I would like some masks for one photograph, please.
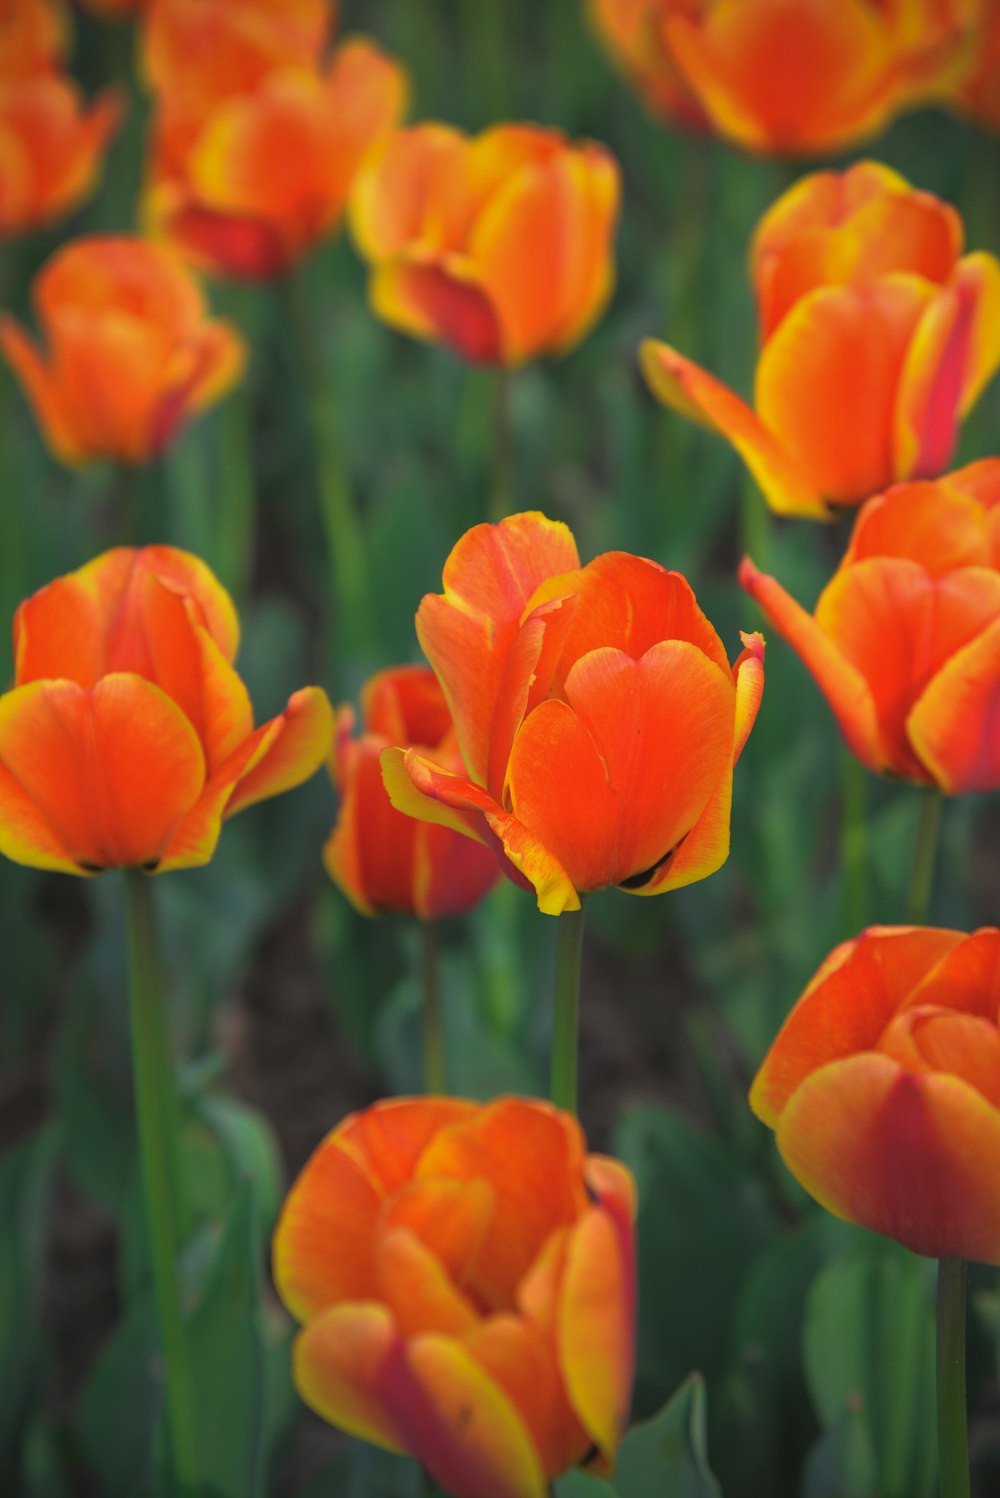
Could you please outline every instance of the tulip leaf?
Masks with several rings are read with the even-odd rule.
[[[625,1436],[618,1455],[614,1477],[614,1491],[622,1498],[721,1498],[721,1491],[708,1466],[706,1439],[706,1401],[704,1381],[699,1374],[691,1374],[656,1416],[631,1428]]]
[[[161,1364],[155,1314],[150,1294],[133,1296],[122,1318],[105,1343],[89,1375],[77,1407],[74,1429],[86,1466],[99,1481],[99,1490],[109,1498],[135,1498],[135,1494],[150,1492],[163,1398]]]
[[[192,1103],[192,1113],[205,1124],[221,1146],[234,1182],[250,1179],[254,1184],[254,1197],[260,1216],[260,1229],[263,1236],[269,1236],[277,1217],[282,1197],[282,1174],[277,1140],[272,1126],[263,1114],[245,1103],[218,1092],[200,1094]]]
[[[42,1368],[41,1287],[47,1208],[58,1134],[51,1126],[12,1149],[0,1159],[0,1315],[0,1455],[0,1477],[17,1470],[17,1448],[22,1434],[25,1414],[37,1390]]]
[[[834,1423],[818,1439],[808,1456],[804,1473],[803,1498],[870,1498],[873,1493],[880,1492],[874,1447],[867,1413],[859,1400],[844,1408]]]

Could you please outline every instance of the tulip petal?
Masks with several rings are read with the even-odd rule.
[[[777,1123],[777,1145],[786,1164],[799,1181],[830,1212],[892,1237],[914,1252],[931,1257],[959,1256],[989,1263],[1000,1263],[1000,1110],[990,1105],[972,1085],[952,1075],[908,1073],[888,1057],[867,1053],[834,1062],[808,1076],[790,1098]]]
[[[349,225],[357,248],[366,260],[382,261],[399,255],[411,241],[422,239],[443,249],[454,248],[452,239],[438,232],[436,206],[444,183],[464,159],[467,148],[464,136],[452,127],[434,121],[396,130],[376,160],[359,173],[348,204]]]
[[[441,1097],[395,1099],[351,1116],[336,1131],[345,1148],[355,1157],[384,1196],[397,1192],[413,1178],[422,1155],[441,1131],[475,1116],[476,1105],[461,1100]]]
[[[974,933],[947,951],[915,987],[905,1005],[938,1005],[952,1010],[979,1015],[995,1022],[1000,1018],[1000,931],[988,928]]]
[[[881,1038],[878,1051],[897,1061],[909,1072],[947,1074],[959,1077],[975,1088],[994,1107],[1000,1109],[1000,1035],[995,1018],[955,1012],[949,1008],[910,1004],[895,1016]]]
[[[393,1230],[379,1234],[375,1246],[380,1300],[387,1305],[402,1337],[430,1333],[458,1336],[474,1328],[479,1319],[476,1308],[451,1280],[446,1269],[429,1249],[412,1233],[405,1230]]]
[[[400,1188],[386,1203],[382,1213],[381,1226],[388,1230],[404,1229],[428,1248],[456,1286],[463,1287],[496,1209],[494,1190],[487,1181],[477,1178],[462,1180],[441,1180],[424,1178],[415,1180]]]
[[[378,1304],[349,1303],[330,1307],[313,1321],[298,1335],[293,1348],[293,1379],[298,1392],[309,1407],[347,1433],[389,1450],[400,1451],[408,1443],[396,1430],[388,1410],[385,1389],[387,1370],[400,1354],[401,1342],[389,1311]]]
[[[374,1255],[375,1233],[382,1200],[381,1191],[360,1162],[344,1146],[336,1130],[317,1147],[286,1198],[272,1243],[274,1282],[287,1308],[301,1322],[342,1301],[372,1299],[378,1295],[378,1282]]]
[[[497,309],[480,279],[478,269],[464,256],[453,253],[440,260],[429,258],[425,248],[418,246],[374,267],[369,282],[369,295],[374,313],[390,326],[424,340],[442,340],[472,363],[503,363],[503,335]]]
[[[996,621],[948,659],[920,696],[906,719],[906,732],[921,762],[925,765],[946,795],[993,790],[1000,782],[1000,620]]]
[[[632,1390],[634,1354],[634,1307],[633,1264],[626,1259],[625,1245],[614,1219],[605,1210],[590,1208],[569,1232],[558,1321],[560,1361],[570,1401],[586,1431],[605,1459],[612,1461],[627,1420]]]
[[[896,557],[917,561],[931,576],[940,576],[962,566],[990,566],[992,561],[988,528],[983,506],[960,488],[961,472],[940,480],[904,483],[867,502],[859,511],[841,567],[875,557]]]
[[[333,733],[333,712],[325,692],[319,687],[305,687],[293,694],[284,712],[256,731],[259,737],[256,753],[248,770],[243,773],[226,808],[227,817],[259,801],[300,785],[321,766],[329,754]]]
[[[509,1313],[490,1316],[462,1338],[463,1346],[507,1395],[525,1423],[547,1477],[556,1477],[578,1463],[587,1453],[592,1443],[589,1435],[569,1404],[553,1340],[536,1324]]]
[[[0,349],[24,388],[37,420],[57,455],[67,464],[77,464],[85,461],[89,455],[61,401],[52,369],[43,359],[32,339],[12,317],[4,313],[0,318]]]
[[[800,466],[743,400],[714,377],[664,343],[647,338],[640,347],[640,369],[657,400],[724,437],[742,458],[775,513],[829,519],[830,510],[807,470]]]

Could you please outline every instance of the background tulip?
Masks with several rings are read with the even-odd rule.
[[[1000,459],[987,459],[933,482],[900,485],[868,503],[859,513],[845,558],[809,616],[773,578],[758,572],[748,557],[742,564],[739,579],[806,664],[826,696],[850,748],[870,769],[936,785],[948,795],[1000,786],[1000,728],[995,707],[1000,696]]]
[[[951,96],[951,102],[983,124],[995,130],[1000,130],[1000,0],[976,0],[977,19],[968,67],[960,77]]]
[[[751,269],[758,301],[762,344],[755,377],[755,411],[704,370],[661,342],[649,340],[641,347],[641,367],[658,399],[721,433],[745,460],[773,510],[825,518],[838,507],[854,505],[898,480],[935,476],[949,465],[961,422],[1000,363],[1000,260],[982,252],[961,257],[962,223],[951,208],[877,163],[864,162],[843,173],[820,173],[796,183],[760,221],[751,252]]]
[[[480,901],[501,874],[498,861],[490,851],[450,829],[417,821],[394,809],[382,781],[380,758],[383,750],[393,745],[414,746],[449,771],[461,772],[463,766],[447,704],[433,672],[422,666],[404,666],[383,671],[368,682],[362,695],[362,734],[355,738],[353,710],[345,706],[337,712],[337,733],[331,769],[341,802],[336,825],[323,853],[328,872],[351,902],[367,916],[395,910],[426,920],[463,913]]]
[[[76,85],[55,74],[38,76],[21,81],[0,81],[0,235],[10,236],[31,231],[70,212],[90,193],[97,179],[104,151],[121,118],[120,100],[110,91],[100,96],[88,110]]]
[[[655,894],[704,878],[721,866],[728,854],[733,765],[753,724],[763,687],[763,639],[744,635],[745,650],[732,669],[719,639],[682,575],[626,553],[606,553],[582,568],[569,529],[534,512],[469,530],[444,564],[444,595],[426,595],[417,613],[417,633],[449,700],[468,775],[441,769],[416,751],[389,750],[383,761],[393,804],[502,848],[512,878],[537,892],[539,908],[552,915],[579,907],[579,892],[618,884],[634,893]]]
[[[749,1099],[756,1114],[775,1131],[779,1151],[791,1172],[822,1205],[837,1215],[895,1239],[918,1254],[1000,1262],[1000,930],[985,929],[972,934],[922,928],[880,928],[839,947],[820,968],[784,1024],[754,1082]]]
[[[0,9],[0,81],[20,80],[42,73],[55,72],[61,64],[66,48],[69,30],[67,10],[58,0],[8,0]]]
[[[21,604],[14,619],[15,686],[0,699],[0,852],[15,862],[77,874],[138,865],[148,872],[205,864],[213,854],[223,817],[302,782],[319,767],[329,750],[332,722],[326,695],[316,687],[295,692],[283,714],[254,729],[250,700],[232,665],[238,642],[238,624],[231,600],[205,565],[185,552],[158,546],[114,550],[45,587]]]
[[[470,139],[445,124],[425,124],[399,131],[359,179],[351,202],[351,224],[357,248],[373,267],[369,287],[373,309],[385,322],[411,335],[448,344],[469,360],[511,366],[543,353],[560,353],[572,347],[587,333],[609,298],[614,276],[612,243],[619,210],[620,182],[617,164],[605,147],[592,143],[572,147],[560,132],[527,125],[500,125]]]
[[[280,1295],[304,1327],[294,1349],[295,1382],[306,1401],[329,1421],[368,1440],[413,1454],[453,1498],[544,1498],[552,1478],[593,1454],[612,1462],[631,1399],[634,1326],[634,1185],[628,1171],[610,1159],[587,1154],[576,1121],[543,1103],[507,1098],[484,1106],[432,1097],[382,1103],[347,1119],[320,1145],[289,1194],[274,1238],[274,1274]]]
[[[187,420],[213,403],[241,376],[245,355],[242,341],[229,323],[207,320],[201,290],[175,257],[162,248],[137,239],[96,237],[72,242],[50,260],[34,281],[34,299],[47,350],[40,352],[23,329],[10,317],[0,317],[0,348],[23,383],[45,435],[56,454],[69,464],[108,457],[136,465],[157,455]]]

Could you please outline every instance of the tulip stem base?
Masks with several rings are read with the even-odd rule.
[[[926,923],[930,905],[935,860],[943,812],[943,798],[937,790],[930,790],[923,793],[923,797],[917,831],[915,849],[906,901],[906,918],[909,923],[919,925]]]
[[[440,987],[440,972],[437,928],[433,922],[424,920],[420,923],[422,981],[423,1067],[425,1092],[430,1095],[440,1095],[446,1093],[446,1063]]]
[[[162,978],[156,940],[152,880],[135,869],[124,872],[127,910],[129,997],[133,1074],[139,1147],[154,1292],[165,1372],[167,1425],[176,1492],[185,1497],[198,1491],[198,1443],[177,1267],[177,1251],[180,1243],[179,1178],[176,1149],[176,1107],[167,1036]]]
[[[550,1096],[556,1106],[575,1114],[577,1110],[578,1072],[578,1013],[584,921],[583,894],[579,910],[563,912],[557,922],[554,1002]]]
[[[939,1261],[937,1300],[937,1407],[940,1489],[941,1498],[970,1498],[970,1478],[968,1448],[966,1391],[966,1315],[967,1269],[965,1261],[957,1258],[944,1258]]]

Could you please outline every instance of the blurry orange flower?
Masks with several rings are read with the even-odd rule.
[[[42,355],[24,330],[11,317],[0,318],[0,347],[25,387],[47,439],[60,458],[72,464],[107,456],[128,463],[141,463],[156,455],[186,421],[218,399],[240,376],[245,356],[241,339],[227,323],[207,320],[202,292],[181,264],[166,250],[137,239],[96,237],[74,241],[59,251],[37,275],[33,296],[48,350]]]
[[[137,865],[151,872],[205,864],[213,854],[223,818],[306,780],[329,753],[333,717],[324,692],[314,687],[295,692],[283,714],[255,729],[247,691],[232,666],[238,643],[238,623],[231,599],[202,561],[178,549],[155,547],[110,550],[78,571],[53,581],[20,605],[14,619],[15,687],[0,698],[0,852],[17,863],[76,874]]]
[[[754,1111],[774,1132],[784,1163],[811,1195],[833,1214],[893,1238],[915,1253],[1000,1263],[1000,931],[986,928],[973,934],[924,928],[872,929],[835,950],[818,971],[786,1021],[755,1079],[749,1099]]]
[[[386,150],[361,174],[351,200],[351,226],[359,251],[373,266],[368,290],[375,313],[392,326],[417,337],[447,343],[468,359],[511,366],[542,353],[563,353],[582,339],[602,311],[614,284],[613,240],[619,209],[621,177],[608,149],[592,142],[573,147],[560,132],[529,125],[501,125],[470,139],[446,125],[426,124],[395,132]]]
[[[55,74],[41,73],[22,80],[0,80],[0,236],[9,236],[38,228],[75,208],[94,187],[107,143],[117,127],[122,113],[119,98],[108,90],[88,109],[76,84]]]
[[[156,0],[149,19],[145,65],[158,97],[146,211],[151,227],[203,268],[234,276],[269,278],[287,271],[339,224],[355,176],[363,160],[400,118],[407,85],[401,67],[361,37],[344,42],[325,66],[320,59],[332,19],[330,8],[308,0],[285,6],[257,0],[246,6],[228,0],[217,7],[192,4],[192,0]]]
[[[599,36],[654,109],[686,124],[708,123],[718,134],[746,149],[785,156],[837,151],[877,132],[901,109],[943,91],[962,62],[969,29],[969,0],[589,0],[589,10]]]
[[[66,49],[68,37],[68,21],[64,5],[57,0],[0,0],[0,82],[21,81],[38,74],[55,71],[61,62]]]
[[[459,541],[444,566],[444,595],[426,595],[417,613],[417,633],[449,702],[468,774],[441,768],[415,749],[386,751],[382,766],[393,803],[413,815],[452,826],[503,852],[507,874],[536,893],[540,910],[553,915],[579,907],[579,892],[617,884],[637,894],[656,894],[702,879],[720,867],[728,855],[733,766],[753,725],[763,687],[763,639],[744,635],[745,650],[734,666],[683,576],[646,559],[619,552],[605,553],[582,568],[570,530],[536,512],[473,528]]]
[[[275,1282],[288,1308],[304,1324],[293,1353],[295,1385],[310,1407],[353,1435],[413,1455],[453,1498],[545,1498],[553,1478],[592,1455],[612,1462],[631,1402],[634,1349],[634,1184],[626,1168],[605,1157],[587,1154],[576,1120],[544,1103],[508,1098],[482,1106],[444,1098],[386,1101],[347,1119],[320,1145],[287,1198],[273,1244]]]
[[[1000,459],[988,459],[935,481],[901,485],[870,501],[859,513],[847,554],[810,616],[770,577],[759,573],[747,557],[741,566],[740,580],[805,663],[826,696],[850,748],[870,769],[936,785],[948,795],[1000,787]]]
[[[751,271],[758,300],[762,346],[756,370],[754,411],[718,380],[665,344],[647,339],[639,353],[644,376],[658,399],[726,436],[749,467],[774,511],[828,519],[833,508],[856,504],[899,480],[936,476],[949,466],[960,423],[1000,364],[1000,261],[985,252],[962,256],[962,223],[955,210],[931,195],[913,189],[893,171],[868,161],[841,173],[820,173],[802,179],[777,201],[759,224],[751,251]]]
[[[970,66],[958,83],[952,95],[952,101],[982,123],[995,130],[1000,130],[1000,0],[977,0],[978,15]]]
[[[362,697],[363,733],[354,738],[354,713],[348,706],[339,709],[332,772],[341,800],[337,823],[323,853],[328,872],[351,902],[367,916],[394,910],[427,919],[460,914],[474,907],[501,875],[498,860],[489,850],[450,829],[414,820],[393,808],[381,779],[380,756],[391,745],[416,746],[445,769],[461,772],[463,767],[448,707],[434,673],[422,666],[402,666],[383,671],[368,681]]]

